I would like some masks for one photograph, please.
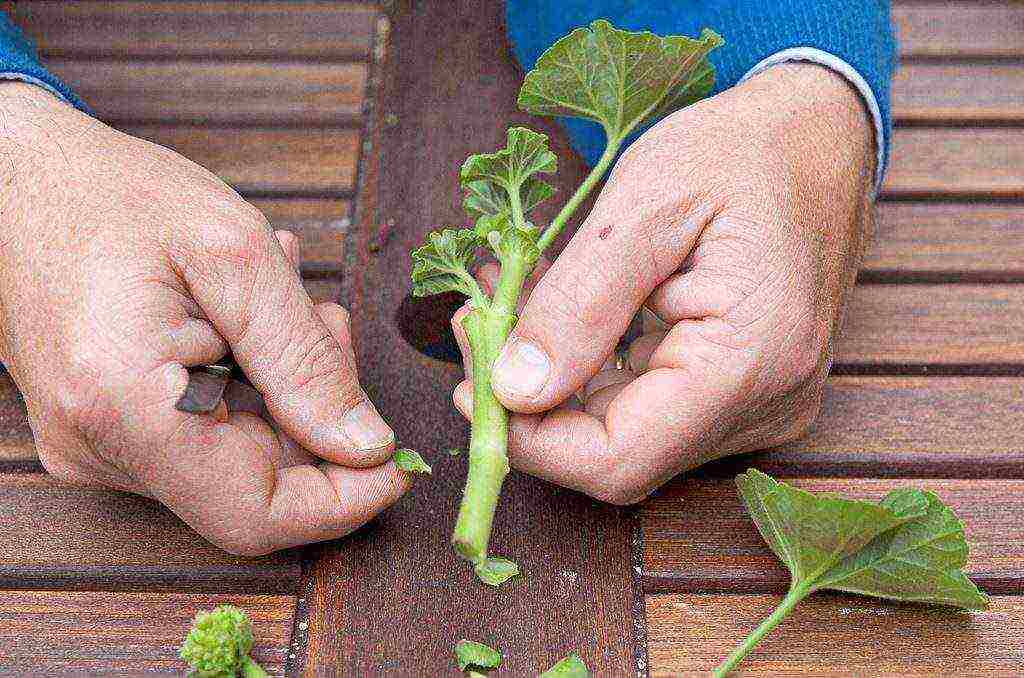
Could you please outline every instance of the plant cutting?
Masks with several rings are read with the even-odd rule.
[[[554,195],[554,189],[540,177],[556,172],[557,160],[545,135],[520,126],[508,129],[505,147],[494,153],[471,155],[462,166],[459,179],[465,195],[463,205],[474,227],[431,232],[424,245],[412,252],[413,293],[416,297],[456,291],[468,297],[471,309],[462,322],[470,343],[474,400],[466,483],[452,539],[455,550],[472,564],[483,582],[497,586],[519,572],[513,561],[489,556],[488,546],[501,487],[509,471],[507,452],[508,413],[490,390],[491,367],[516,322],[516,308],[525,282],[542,253],[553,243],[575,211],[605,175],[630,134],[639,127],[709,95],[716,74],[706,55],[723,42],[719,36],[706,28],[697,39],[620,30],[601,19],[562,38],[541,55],[535,67],[526,74],[517,102],[529,114],[583,118],[603,127],[607,144],[599,160],[549,224],[538,227],[528,217],[536,206]],[[481,250],[490,250],[502,268],[492,296],[486,295],[469,271]]]
[[[715,677],[725,677],[800,601],[816,591],[828,589],[906,602],[939,604],[973,610],[986,608],[987,598],[962,571],[969,553],[961,520],[932,492],[911,488],[895,489],[877,503],[842,498],[831,494],[815,494],[786,485],[752,468],[736,479],[742,501],[764,540],[791,573],[790,590],[772,613],[742,642],[714,672]]]
[[[254,643],[252,624],[245,612],[232,605],[221,605],[210,611],[201,611],[196,614],[192,627],[180,647],[179,656],[193,667],[188,678],[228,678],[239,676],[246,678],[267,678],[268,673],[249,656]]]

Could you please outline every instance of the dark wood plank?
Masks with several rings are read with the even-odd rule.
[[[933,57],[952,58],[975,57],[1018,57],[1024,54],[1024,6],[1012,0],[1008,2],[980,2],[968,0],[896,0],[892,9],[892,17],[897,30],[901,55],[905,57]]]
[[[302,269],[304,273],[317,274],[328,272],[339,272],[343,269],[345,236],[351,222],[351,203],[346,200],[312,199],[257,199],[248,200],[266,216],[274,228],[292,231],[299,237],[301,246]]]
[[[361,119],[367,73],[367,64],[251,61],[234,62],[202,61],[158,61],[126,62],[115,60],[75,59],[53,59],[47,66],[88,102],[99,118],[112,123],[180,123],[212,125],[238,124],[339,125],[358,124]]]
[[[1024,210],[1018,205],[1010,205],[975,203],[883,202],[877,205],[878,217],[877,233],[862,266],[865,271],[881,271],[973,273],[988,272],[1010,274],[1024,272]]]
[[[5,591],[0,598],[0,674],[14,676],[93,676],[102,675],[137,676],[157,674],[183,676],[188,666],[176,654],[197,610],[210,610],[218,604],[232,604],[244,610],[253,621],[255,645],[252,656],[273,676],[283,676],[296,600],[292,596],[228,595],[44,591]]]
[[[301,129],[225,128],[152,125],[124,127],[124,131],[173,149],[216,174],[243,193],[350,194],[353,188],[356,172],[359,143],[359,130],[340,128]]]
[[[157,1],[88,2],[34,1],[0,2],[0,10],[8,12],[38,44],[44,56],[109,56],[132,57],[207,56],[282,57],[367,59],[371,51],[373,29],[378,11],[368,3],[342,2],[236,2],[214,1],[163,2]]]
[[[935,123],[981,121],[1012,122],[1024,120],[1024,68],[1019,64],[978,64],[908,63],[899,67],[892,84],[892,104],[894,118],[899,122]],[[1024,27],[1016,39],[1018,43],[1024,42]]]
[[[330,302],[337,303],[341,303],[342,299],[342,282],[338,279],[308,279],[303,281],[304,286],[311,297],[314,303]]]
[[[239,591],[269,593],[292,593],[296,588],[300,570],[296,551],[286,551],[254,559],[235,557],[209,544],[158,503],[129,494],[65,486],[41,473],[0,474],[0,570],[0,585],[4,588],[44,588],[126,590]]]
[[[788,574],[763,541],[741,504],[732,479],[709,479],[682,477],[675,479],[640,507],[643,536],[643,582],[650,591],[781,591],[788,583]],[[851,497],[876,500],[895,487],[912,486],[933,489],[964,521],[971,554],[965,571],[989,593],[1024,594],[1024,534],[1018,525],[1024,509],[1024,480],[1000,480],[896,479],[785,479],[796,486],[812,491],[833,491]]]
[[[847,595],[818,594],[803,601],[784,622],[764,638],[738,669],[738,676],[1010,676],[1024,673],[1024,646],[1018,641],[1024,631],[1024,597],[996,596],[987,611],[967,613],[936,607],[891,604]],[[779,596],[743,595],[655,595],[646,600],[650,641],[651,677],[705,676],[778,604]]]
[[[325,545],[312,566],[307,646],[297,653],[302,675],[447,675],[453,672],[451,646],[462,637],[493,643],[506,654],[502,670],[510,675],[533,675],[569,652],[578,652],[597,675],[634,675],[643,644],[636,642],[630,537],[633,524],[626,513],[516,474],[509,478],[497,518],[492,551],[518,560],[526,576],[496,591],[481,585],[449,547],[449,534],[464,473],[465,458],[451,458],[441,450],[465,444],[466,427],[451,407],[449,393],[459,374],[454,367],[422,356],[403,341],[392,315],[408,293],[409,251],[431,227],[461,219],[454,172],[468,154],[495,148],[508,124],[525,122],[513,103],[520,79],[501,37],[501,3],[462,2],[398,3],[381,97],[401,122],[382,131],[379,107],[372,127],[378,133],[364,169],[364,190],[358,195],[359,214],[348,245],[352,265],[346,275],[362,383],[403,440],[421,450],[434,466],[434,474],[367,531],[341,543]],[[582,170],[559,135],[555,141],[562,190],[579,177]],[[393,218],[390,240],[377,229]],[[553,132],[552,125],[532,119],[531,126]]]
[[[906,363],[943,364],[994,363],[999,364],[1024,362],[1024,287],[1017,285],[862,285],[855,287],[852,294],[845,328],[836,345],[835,363]]]
[[[883,189],[883,196],[909,196],[942,194],[1015,198],[1024,197],[1024,145],[1020,129],[998,128],[897,128],[893,136],[892,160]]]
[[[764,452],[724,461],[714,466],[716,474],[734,475],[753,463],[768,473],[807,476],[920,477],[961,478],[1021,478],[1024,469],[1024,379],[967,377],[833,377],[826,383],[820,415],[805,439]]]

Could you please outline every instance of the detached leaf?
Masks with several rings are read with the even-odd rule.
[[[466,640],[461,640],[456,644],[455,651],[456,658],[460,670],[465,671],[470,666],[492,669],[498,667],[502,660],[501,654],[493,648],[477,642]]]
[[[421,455],[412,449],[403,448],[396,450],[393,458],[396,465],[404,471],[421,474],[431,474],[433,469],[424,461]]]
[[[518,566],[515,562],[504,558],[496,557],[489,557],[484,560],[477,563],[474,567],[475,572],[481,581],[493,587],[497,587],[520,573]]]
[[[925,515],[877,538],[858,553],[848,557],[824,574],[818,583],[818,587],[904,601],[943,604],[972,609],[983,609],[989,600],[961,571],[967,560],[968,550],[962,521],[932,492],[923,492],[928,507]],[[897,490],[884,499],[882,504],[892,503]]]
[[[555,173],[557,166],[556,156],[549,150],[547,136],[522,127],[515,127],[508,130],[506,147],[494,153],[472,155],[463,164],[460,174],[460,181],[467,194],[463,204],[470,217],[509,215],[513,213],[512,196],[518,193],[520,204],[524,213],[552,195],[554,191],[553,187],[533,176],[539,173]]]
[[[460,292],[473,298],[478,292],[479,288],[468,271],[468,266],[474,259],[476,250],[482,243],[474,231],[467,229],[454,230],[448,229],[441,231],[435,231],[429,234],[425,245],[412,251],[413,266],[411,276],[413,284],[412,292],[414,296],[427,296],[452,291]]]
[[[540,674],[539,678],[589,678],[590,674],[585,664],[577,655],[573,654],[562,659],[546,671]]]
[[[723,43],[721,36],[706,28],[697,39],[680,36],[661,37],[649,32],[633,32],[616,29],[606,20],[596,20],[587,28],[579,28],[559,40],[541,55],[535,67],[527,74],[518,98],[519,106],[532,114],[577,117],[591,120],[602,125],[610,139],[620,139],[638,125],[647,120],[690,103],[706,95],[714,81],[714,69],[706,58],[708,53]]]

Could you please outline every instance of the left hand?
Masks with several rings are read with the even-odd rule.
[[[516,468],[616,504],[636,503],[678,473],[726,455],[779,445],[804,435],[817,414],[844,299],[853,282],[870,221],[874,160],[873,129],[860,97],[839,74],[811,63],[776,66],[723,93],[673,114],[645,133],[619,160],[588,218],[534,288],[493,370],[493,387],[499,400],[512,411],[509,454]],[[630,347],[624,369],[614,369],[614,347],[641,305],[655,312],[669,328],[640,336]],[[456,390],[454,400],[462,413],[471,414],[472,387],[465,381]],[[482,270],[484,281],[495,274],[493,267]]]

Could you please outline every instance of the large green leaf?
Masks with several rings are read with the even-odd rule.
[[[961,521],[932,493],[908,487],[891,492],[879,503],[846,499],[826,494],[814,494],[783,484],[752,468],[736,478],[742,500],[763,537],[793,575],[793,586],[812,590],[831,589],[905,601],[940,603],[967,608],[983,608],[987,599],[962,572],[968,550]]]
[[[460,174],[460,180],[466,192],[464,207],[471,218],[475,220],[482,215],[497,215],[512,212],[512,196],[517,196],[524,213],[554,193],[553,188],[533,175],[554,173],[557,168],[557,157],[549,150],[547,136],[522,127],[516,127],[508,129],[506,147],[494,153],[472,155],[463,164]]]
[[[433,231],[428,235],[427,243],[411,253],[413,264],[411,276],[413,284],[412,292],[414,296],[426,296],[453,291],[460,292],[468,296],[474,296],[478,289],[477,285],[468,271],[468,267],[473,260],[477,249],[483,243],[475,231],[467,229],[453,230]]]
[[[945,506],[933,492],[924,492],[928,508],[924,515],[880,536],[855,554],[851,555],[822,575],[816,587],[907,601],[946,604],[972,609],[983,609],[988,600],[961,570],[967,561],[968,549],[962,523],[949,508]],[[893,505],[897,491],[883,499],[882,505]]]
[[[620,139],[644,121],[678,108],[707,95],[714,81],[714,69],[706,58],[708,53],[723,43],[721,36],[706,28],[697,39],[680,36],[661,37],[649,32],[634,32],[617,29],[605,20],[597,20],[587,28],[578,28],[558,41],[542,54],[534,68],[527,74],[518,98],[519,107],[533,114],[578,117],[595,121],[604,127],[609,139]]]

